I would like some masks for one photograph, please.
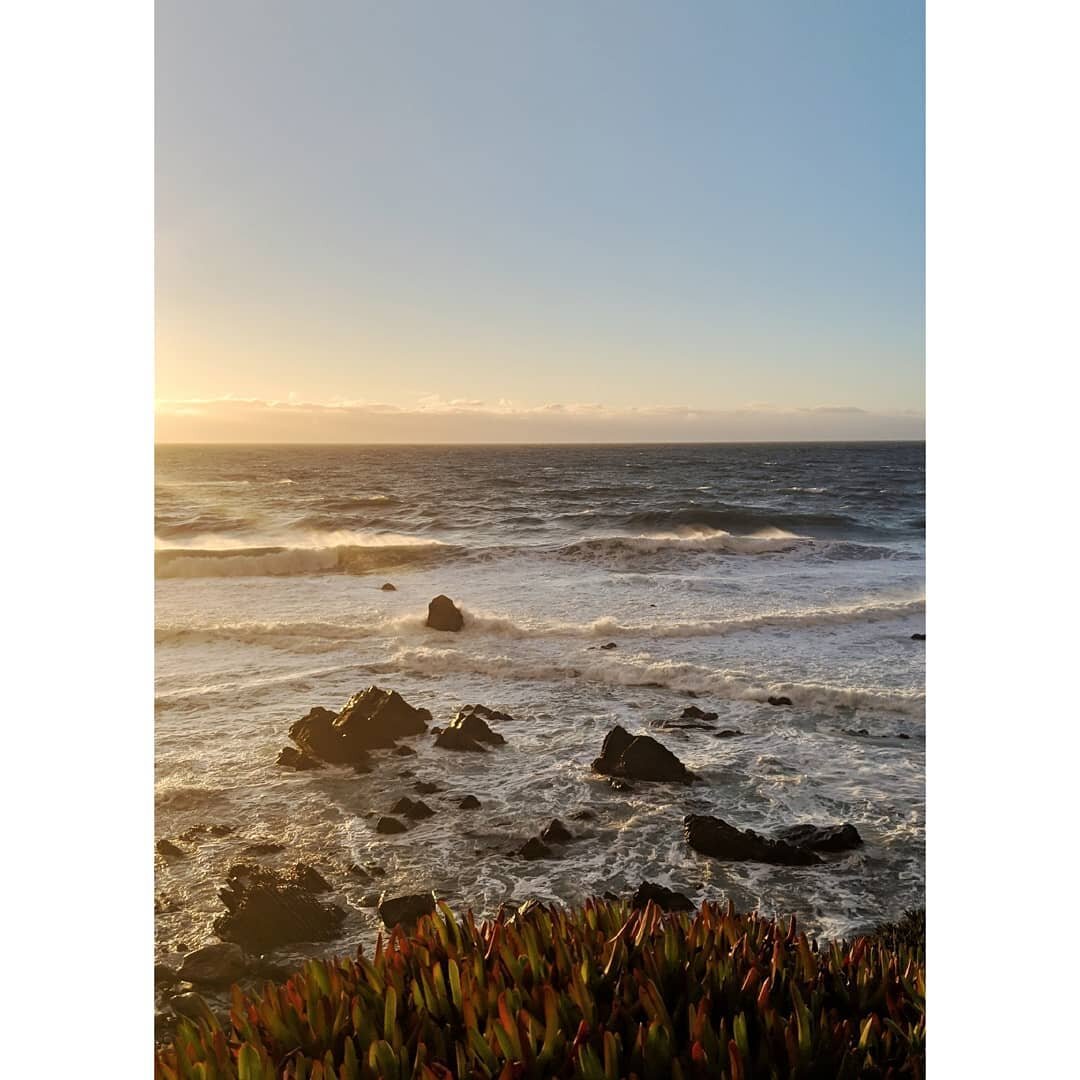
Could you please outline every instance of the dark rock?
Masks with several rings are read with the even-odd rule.
[[[649,735],[632,736],[620,726],[616,726],[605,739],[600,757],[593,762],[593,770],[606,775],[640,780],[691,783],[695,778],[673,753]]]
[[[680,718],[684,720],[692,719],[701,720],[707,722],[712,722],[718,720],[718,713],[705,711],[694,704],[685,708],[682,712]]]
[[[458,711],[458,715],[464,715],[470,713],[477,713],[484,719],[495,722],[516,722],[514,717],[506,713],[491,708],[481,704],[470,704],[461,707]]]
[[[407,828],[403,823],[392,817],[383,816],[378,819],[375,829],[378,833],[386,835],[392,835],[406,832]]]
[[[432,794],[438,792],[440,789],[438,784],[432,782],[418,781],[413,785],[414,790],[421,794]]]
[[[160,893],[155,896],[154,910],[155,914],[160,914],[177,911],[180,907],[179,900],[164,893]]]
[[[738,729],[724,729],[714,733],[714,737],[722,739],[731,738],[741,736],[745,733]]]
[[[766,838],[751,830],[742,831],[718,818],[702,815],[689,815],[684,820],[684,834],[689,846],[700,853],[722,860],[744,860],[784,865],[800,866],[816,864],[821,860],[812,852],[784,841]]]
[[[332,886],[318,870],[308,864],[301,862],[294,867],[293,878],[300,887],[310,892],[327,892],[332,890]]]
[[[854,730],[848,729],[847,734],[858,737],[869,737],[869,731],[865,728],[863,729]]]
[[[221,837],[229,835],[235,831],[233,827],[223,824],[197,824],[188,829],[177,838],[181,840],[193,842],[204,836]]]
[[[492,745],[505,745],[506,741],[504,737],[491,729],[481,714],[475,710],[459,712],[449,724],[446,730],[459,729],[467,736],[475,741]]]
[[[462,614],[450,598],[444,595],[439,595],[430,602],[426,622],[426,626],[435,630],[455,632],[460,631],[465,623]]]
[[[428,893],[407,895],[394,898],[383,897],[380,901],[378,908],[379,915],[387,929],[400,925],[411,927],[422,917],[435,912],[435,898],[433,893]]]
[[[375,864],[367,866],[367,869],[373,878],[382,878],[386,876],[387,872],[382,866]]]
[[[346,741],[371,749],[393,746],[397,739],[425,733],[432,716],[428,710],[411,706],[397,691],[386,691],[371,685],[366,690],[352,696],[335,720],[333,726]]]
[[[347,872],[363,884],[369,884],[373,881],[373,877],[368,870],[358,864],[353,863],[349,867]]]
[[[227,985],[241,978],[248,969],[248,960],[242,948],[237,944],[227,941],[208,945],[189,954],[185,957],[179,971],[180,980],[203,985]]]
[[[268,952],[285,944],[332,940],[338,933],[347,914],[343,909],[317,900],[293,878],[260,867],[238,864],[230,868],[226,886],[218,893],[227,910],[213,924],[215,932],[224,940],[237,943],[250,953]]]
[[[861,836],[853,825],[845,823],[841,825],[818,826],[807,824],[787,827],[776,833],[779,839],[795,846],[813,851],[838,852],[849,850],[859,846],[863,843]]]
[[[611,777],[608,782],[612,789],[619,792],[631,792],[635,789],[630,784],[618,777]]]
[[[276,760],[276,764],[299,771],[303,771],[322,768],[322,763],[306,753],[291,746],[286,746],[280,751]]]
[[[175,985],[180,981],[180,976],[174,969],[167,965],[163,964],[154,964],[154,980],[155,986],[170,987]]]
[[[617,643],[613,642],[608,642],[599,646],[600,650],[612,650],[617,648]]]
[[[553,843],[560,844],[568,842],[573,839],[572,835],[566,827],[557,819],[553,819],[551,823],[541,832],[540,836],[541,840],[549,844]]]
[[[401,757],[415,755],[416,751],[412,747],[403,744],[395,747],[393,751],[394,755]]]
[[[770,696],[767,700],[768,704],[779,707],[780,706],[785,706],[789,707],[793,706],[793,702],[789,697],[783,696]]]
[[[650,900],[666,912],[693,911],[696,906],[692,900],[683,894],[670,889],[664,886],[648,882],[642,882],[635,892],[631,900],[631,906],[635,908],[644,908]]]
[[[257,857],[266,855],[275,854],[285,850],[285,845],[280,843],[272,842],[257,842],[243,849],[241,855],[248,855]]]
[[[551,857],[552,853],[550,848],[537,837],[532,837],[520,848],[516,852],[517,855],[529,861]]]
[[[379,894],[369,893],[361,897],[358,903],[361,908],[372,908],[378,906],[380,898]]]
[[[412,820],[421,820],[434,816],[435,811],[420,800],[413,801],[407,797],[401,797],[389,811],[394,814],[400,814]]]
[[[481,807],[480,801],[474,796],[470,794],[465,796],[458,805],[458,808],[464,810],[477,809]]]
[[[387,582],[380,587],[381,591],[388,592],[397,591],[395,586],[391,583]]]
[[[908,740],[912,737],[906,733],[898,733],[896,736],[897,739],[904,740]]]
[[[369,764],[369,758],[363,746],[354,745],[343,738],[342,733],[334,728],[336,714],[322,707],[316,707],[289,727],[289,736],[307,756],[338,764]]]
[[[602,893],[602,899],[610,901],[616,901],[619,899],[618,895],[608,889]]]
[[[182,858],[186,857],[186,852],[167,839],[163,838],[158,840],[155,846],[155,851],[160,855],[166,858]]]
[[[911,636],[911,640],[920,641],[926,641],[926,635],[921,633],[913,633]]]
[[[595,815],[590,809],[583,809],[575,812],[572,816],[574,820],[585,821],[590,821],[595,819]]]
[[[451,725],[440,732],[435,739],[435,746],[440,748],[470,752],[486,752],[485,747],[469,736],[460,728]]]

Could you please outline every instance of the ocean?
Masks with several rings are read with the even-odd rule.
[[[227,867],[253,842],[282,844],[265,865],[315,864],[334,888],[328,898],[349,910],[340,941],[284,950],[283,958],[352,950],[378,930],[371,888],[348,871],[354,863],[383,870],[375,891],[394,895],[434,889],[454,906],[484,915],[529,898],[570,903],[607,892],[626,895],[644,880],[771,914],[797,913],[806,928],[828,937],[854,933],[924,902],[925,745],[924,632],[924,444],[815,444],[535,446],[160,446],[156,458],[156,834],[174,840],[196,824],[226,824],[233,832],[184,845],[185,858],[157,861],[157,954],[161,960],[211,941]],[[415,756],[378,752],[370,775],[335,767],[296,774],[274,763],[291,723],[317,705],[339,710],[350,695],[372,684],[396,690],[443,725],[463,703],[480,702],[514,717],[495,726],[508,743],[482,756],[437,749],[428,735],[410,739]],[[719,862],[691,851],[682,835],[682,818],[701,812],[765,833],[792,824],[851,822],[864,846],[809,868]],[[689,787],[640,783],[619,792],[589,768],[614,724],[657,737],[704,781]],[[441,787],[423,798],[437,813],[396,837],[376,834],[373,822],[420,780]],[[528,862],[510,853],[556,817],[575,835],[558,858]],[[426,605],[437,594],[448,594],[466,614],[458,634],[425,628]],[[711,725],[670,726],[690,703],[720,715]],[[481,800],[480,812],[456,809],[466,793]]]

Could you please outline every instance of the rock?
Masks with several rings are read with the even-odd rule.
[[[403,815],[412,820],[421,820],[434,816],[435,811],[420,800],[413,801],[407,797],[401,797],[391,809],[391,813]]]
[[[897,733],[896,738],[902,740],[908,740],[912,737],[909,734],[900,732],[902,733]]]
[[[771,696],[766,700],[769,705],[778,707],[783,706],[791,707],[793,704],[792,700],[788,697],[784,696]]]
[[[617,648],[617,643],[613,642],[608,642],[599,646],[600,650],[612,650]]]
[[[378,912],[387,930],[399,925],[411,927],[422,917],[435,911],[435,893],[429,893],[407,895],[394,898],[381,897],[378,907]]]
[[[385,691],[373,685],[351,697],[333,723],[344,739],[369,749],[392,747],[397,739],[425,733],[432,716],[428,710],[411,706],[397,691]]]
[[[236,943],[226,941],[208,945],[185,956],[179,972],[180,979],[194,984],[211,985],[225,985],[233,983],[243,976],[248,968],[248,961],[243,949]]]
[[[855,730],[848,729],[846,733],[853,736],[860,737],[869,737],[869,732],[867,728]]]
[[[911,640],[920,641],[926,641],[926,635],[922,633],[913,633],[911,636]]]
[[[462,729],[449,726],[439,733],[435,740],[435,746],[440,748],[470,752],[486,752],[485,747],[469,736]]]
[[[397,756],[401,757],[415,755],[416,753],[415,749],[407,745],[402,744],[394,748],[393,753]]]
[[[391,583],[387,582],[380,587],[381,591],[388,592],[397,591],[395,586]]]
[[[275,854],[285,850],[285,845],[280,843],[272,842],[258,842],[248,846],[241,851],[241,855],[248,855],[257,857],[266,855]]]
[[[634,790],[632,785],[621,779],[616,777],[611,777],[609,780],[609,784],[612,789],[619,792],[631,792]]]
[[[286,746],[280,750],[275,764],[298,771],[303,771],[322,768],[322,763],[306,753],[291,746]]]
[[[426,622],[426,626],[435,630],[455,632],[460,631],[465,623],[461,612],[447,596],[439,595],[430,602]]]
[[[229,835],[235,831],[233,827],[223,824],[198,824],[191,827],[177,838],[189,842],[193,842],[204,836],[223,837]]]
[[[379,894],[369,893],[361,897],[358,903],[361,908],[372,908],[378,906],[380,898]]]
[[[566,827],[557,819],[553,819],[551,823],[541,832],[540,836],[541,840],[549,844],[554,843],[560,844],[568,842],[573,839],[572,835]]]
[[[223,940],[237,943],[250,953],[264,953],[290,943],[328,941],[337,936],[346,916],[343,908],[319,901],[294,879],[260,867],[237,864],[230,868],[226,886],[218,893],[227,910],[213,922],[214,930]]]
[[[808,824],[791,826],[780,830],[777,834],[778,838],[788,843],[807,850],[829,852],[839,852],[849,850],[859,846],[864,842],[855,827],[846,823],[840,825],[818,826]]]
[[[712,722],[718,719],[718,713],[705,711],[695,705],[685,707],[681,714],[680,719],[686,720],[690,719],[701,720],[707,722]]]
[[[724,729],[714,733],[714,737],[723,739],[741,736],[745,733],[738,729]]]
[[[177,899],[164,893],[160,893],[155,896],[154,910],[155,914],[160,914],[177,911],[180,906]]]
[[[440,789],[438,784],[432,782],[418,781],[413,785],[414,790],[421,794],[432,794],[438,792]]]
[[[468,711],[460,711],[449,724],[445,730],[459,729],[467,736],[475,741],[492,745],[505,745],[506,741],[502,735],[492,730],[479,712],[475,709]]]
[[[751,830],[741,831],[721,819],[709,816],[691,814],[684,819],[684,834],[689,846],[700,853],[722,860],[744,860],[783,865],[800,866],[817,864],[821,861],[813,852],[781,840],[775,840],[764,837]]]
[[[464,715],[470,713],[477,713],[484,719],[495,722],[516,722],[514,717],[506,713],[491,708],[481,704],[470,704],[461,707],[458,711],[458,715]]]
[[[590,809],[583,809],[575,812],[572,816],[574,820],[583,821],[590,821],[595,819],[595,815]]]
[[[605,739],[600,757],[593,762],[593,770],[606,775],[640,780],[691,783],[695,778],[670,750],[648,735],[632,736],[620,726],[615,726]]]
[[[648,882],[642,882],[633,895],[631,902],[632,908],[644,908],[650,900],[666,912],[693,911],[696,907],[693,901],[683,894],[670,889],[664,886]]]
[[[348,868],[348,873],[358,880],[361,884],[369,884],[373,881],[373,877],[368,870],[358,864],[353,863]]]
[[[167,839],[163,838],[158,840],[155,846],[155,851],[163,857],[169,859],[186,857],[186,853],[176,845]]]
[[[458,809],[465,810],[477,809],[481,808],[481,803],[476,797],[470,794],[465,796],[458,805]]]
[[[369,757],[363,746],[351,744],[342,738],[342,733],[334,728],[336,714],[322,707],[315,707],[289,727],[289,736],[307,756],[336,764],[369,764]]]
[[[308,864],[301,862],[294,867],[293,878],[299,886],[310,892],[327,892],[332,890],[330,883],[313,867]]]
[[[392,835],[406,832],[407,828],[403,823],[392,817],[383,816],[378,819],[375,829],[378,833],[386,835]]]
[[[165,964],[154,964],[154,980],[155,986],[168,987],[174,986],[181,981],[179,974],[172,968]]]
[[[550,848],[538,838],[532,836],[523,846],[517,850],[515,854],[529,861],[551,857],[552,853]]]

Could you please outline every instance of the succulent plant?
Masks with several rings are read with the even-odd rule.
[[[266,983],[260,995],[247,995],[234,986],[228,1023],[197,1008],[178,1021],[172,1041],[156,1050],[155,1074],[159,1080],[327,1080],[574,1077],[588,1080],[719,1077],[734,1080],[781,1077],[923,1077],[925,1070],[925,950],[919,934],[864,937],[819,945],[799,931],[795,918],[784,922],[705,903],[698,912],[666,914],[651,902],[636,911],[625,901],[589,901],[573,911],[537,904],[479,925],[469,913],[459,920],[443,902],[408,932],[399,927],[379,939],[371,957],[311,961],[283,984]]]

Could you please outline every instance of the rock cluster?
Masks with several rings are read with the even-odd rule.
[[[481,705],[470,705],[461,709],[445,728],[440,731],[435,740],[435,745],[440,748],[471,752],[484,752],[484,744],[496,746],[504,745],[506,741],[504,737],[490,728],[484,717],[511,719]]]
[[[720,859],[734,861],[752,861],[783,865],[800,866],[814,865],[822,861],[815,852],[839,852],[849,850],[862,844],[862,840],[856,828],[849,824],[821,826],[800,825],[784,828],[775,838],[765,837],[751,829],[741,830],[718,818],[705,815],[689,815],[684,820],[684,835],[690,847],[703,854]]]
[[[596,772],[612,777],[651,781],[690,783],[697,779],[673,753],[649,735],[632,735],[618,724],[605,737],[600,756],[593,763],[593,768]]]

